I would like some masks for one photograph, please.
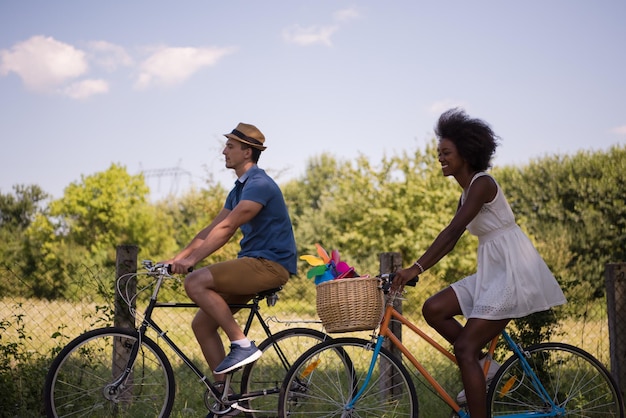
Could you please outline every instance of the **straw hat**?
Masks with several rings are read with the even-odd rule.
[[[254,125],[242,123],[239,123],[235,129],[230,133],[224,134],[227,138],[235,140],[240,142],[245,143],[253,147],[264,151],[267,147],[263,146],[265,138],[262,132],[257,128]]]

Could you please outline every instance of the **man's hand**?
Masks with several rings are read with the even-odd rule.
[[[171,273],[176,274],[186,274],[192,271],[195,264],[188,258],[178,260],[170,262],[170,266]]]

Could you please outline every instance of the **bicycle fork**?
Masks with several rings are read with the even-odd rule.
[[[344,410],[342,414],[342,418],[351,416],[351,412],[354,408],[355,403],[358,401],[368,386],[376,364],[380,350],[384,341],[384,337],[380,335],[376,338],[376,343],[374,347],[374,350],[367,374],[359,390],[349,403],[345,405]]]
[[[113,381],[105,386],[103,392],[103,396],[108,400],[117,403],[121,400],[120,397],[126,387],[125,384],[131,376],[132,370],[136,360],[140,348],[142,344],[143,333],[139,332],[137,340],[132,346],[125,366],[121,374]]]
[[[565,408],[557,405],[547,392],[547,391],[530,365],[527,359],[529,354],[520,346],[515,343],[506,331],[503,330],[501,334],[513,352],[518,357],[523,370],[526,375],[529,376],[531,383],[536,392],[541,398],[545,405],[549,405],[551,412],[546,414],[536,415],[545,417],[562,416],[565,412]],[[507,383],[505,387],[509,386]]]

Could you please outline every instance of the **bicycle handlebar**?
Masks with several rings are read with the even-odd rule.
[[[395,276],[395,273],[386,273],[378,276],[382,281],[382,288],[384,292],[384,293],[388,293],[391,287],[393,280]],[[419,276],[416,276],[416,277],[408,281],[405,285],[406,286],[410,286],[415,287],[417,283],[419,280]]]
[[[164,274],[168,275],[168,276],[172,274],[171,268],[171,264],[159,263],[153,264],[152,260],[143,260],[142,265],[151,273]],[[195,267],[189,267],[188,270],[189,273],[193,271]]]

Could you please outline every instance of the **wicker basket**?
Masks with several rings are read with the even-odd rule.
[[[353,331],[372,330],[378,326],[382,317],[383,305],[383,293],[379,286],[378,278],[358,277],[356,278],[342,279],[323,282],[316,286],[317,292],[316,305],[318,314],[327,332],[332,333],[337,333]]]

